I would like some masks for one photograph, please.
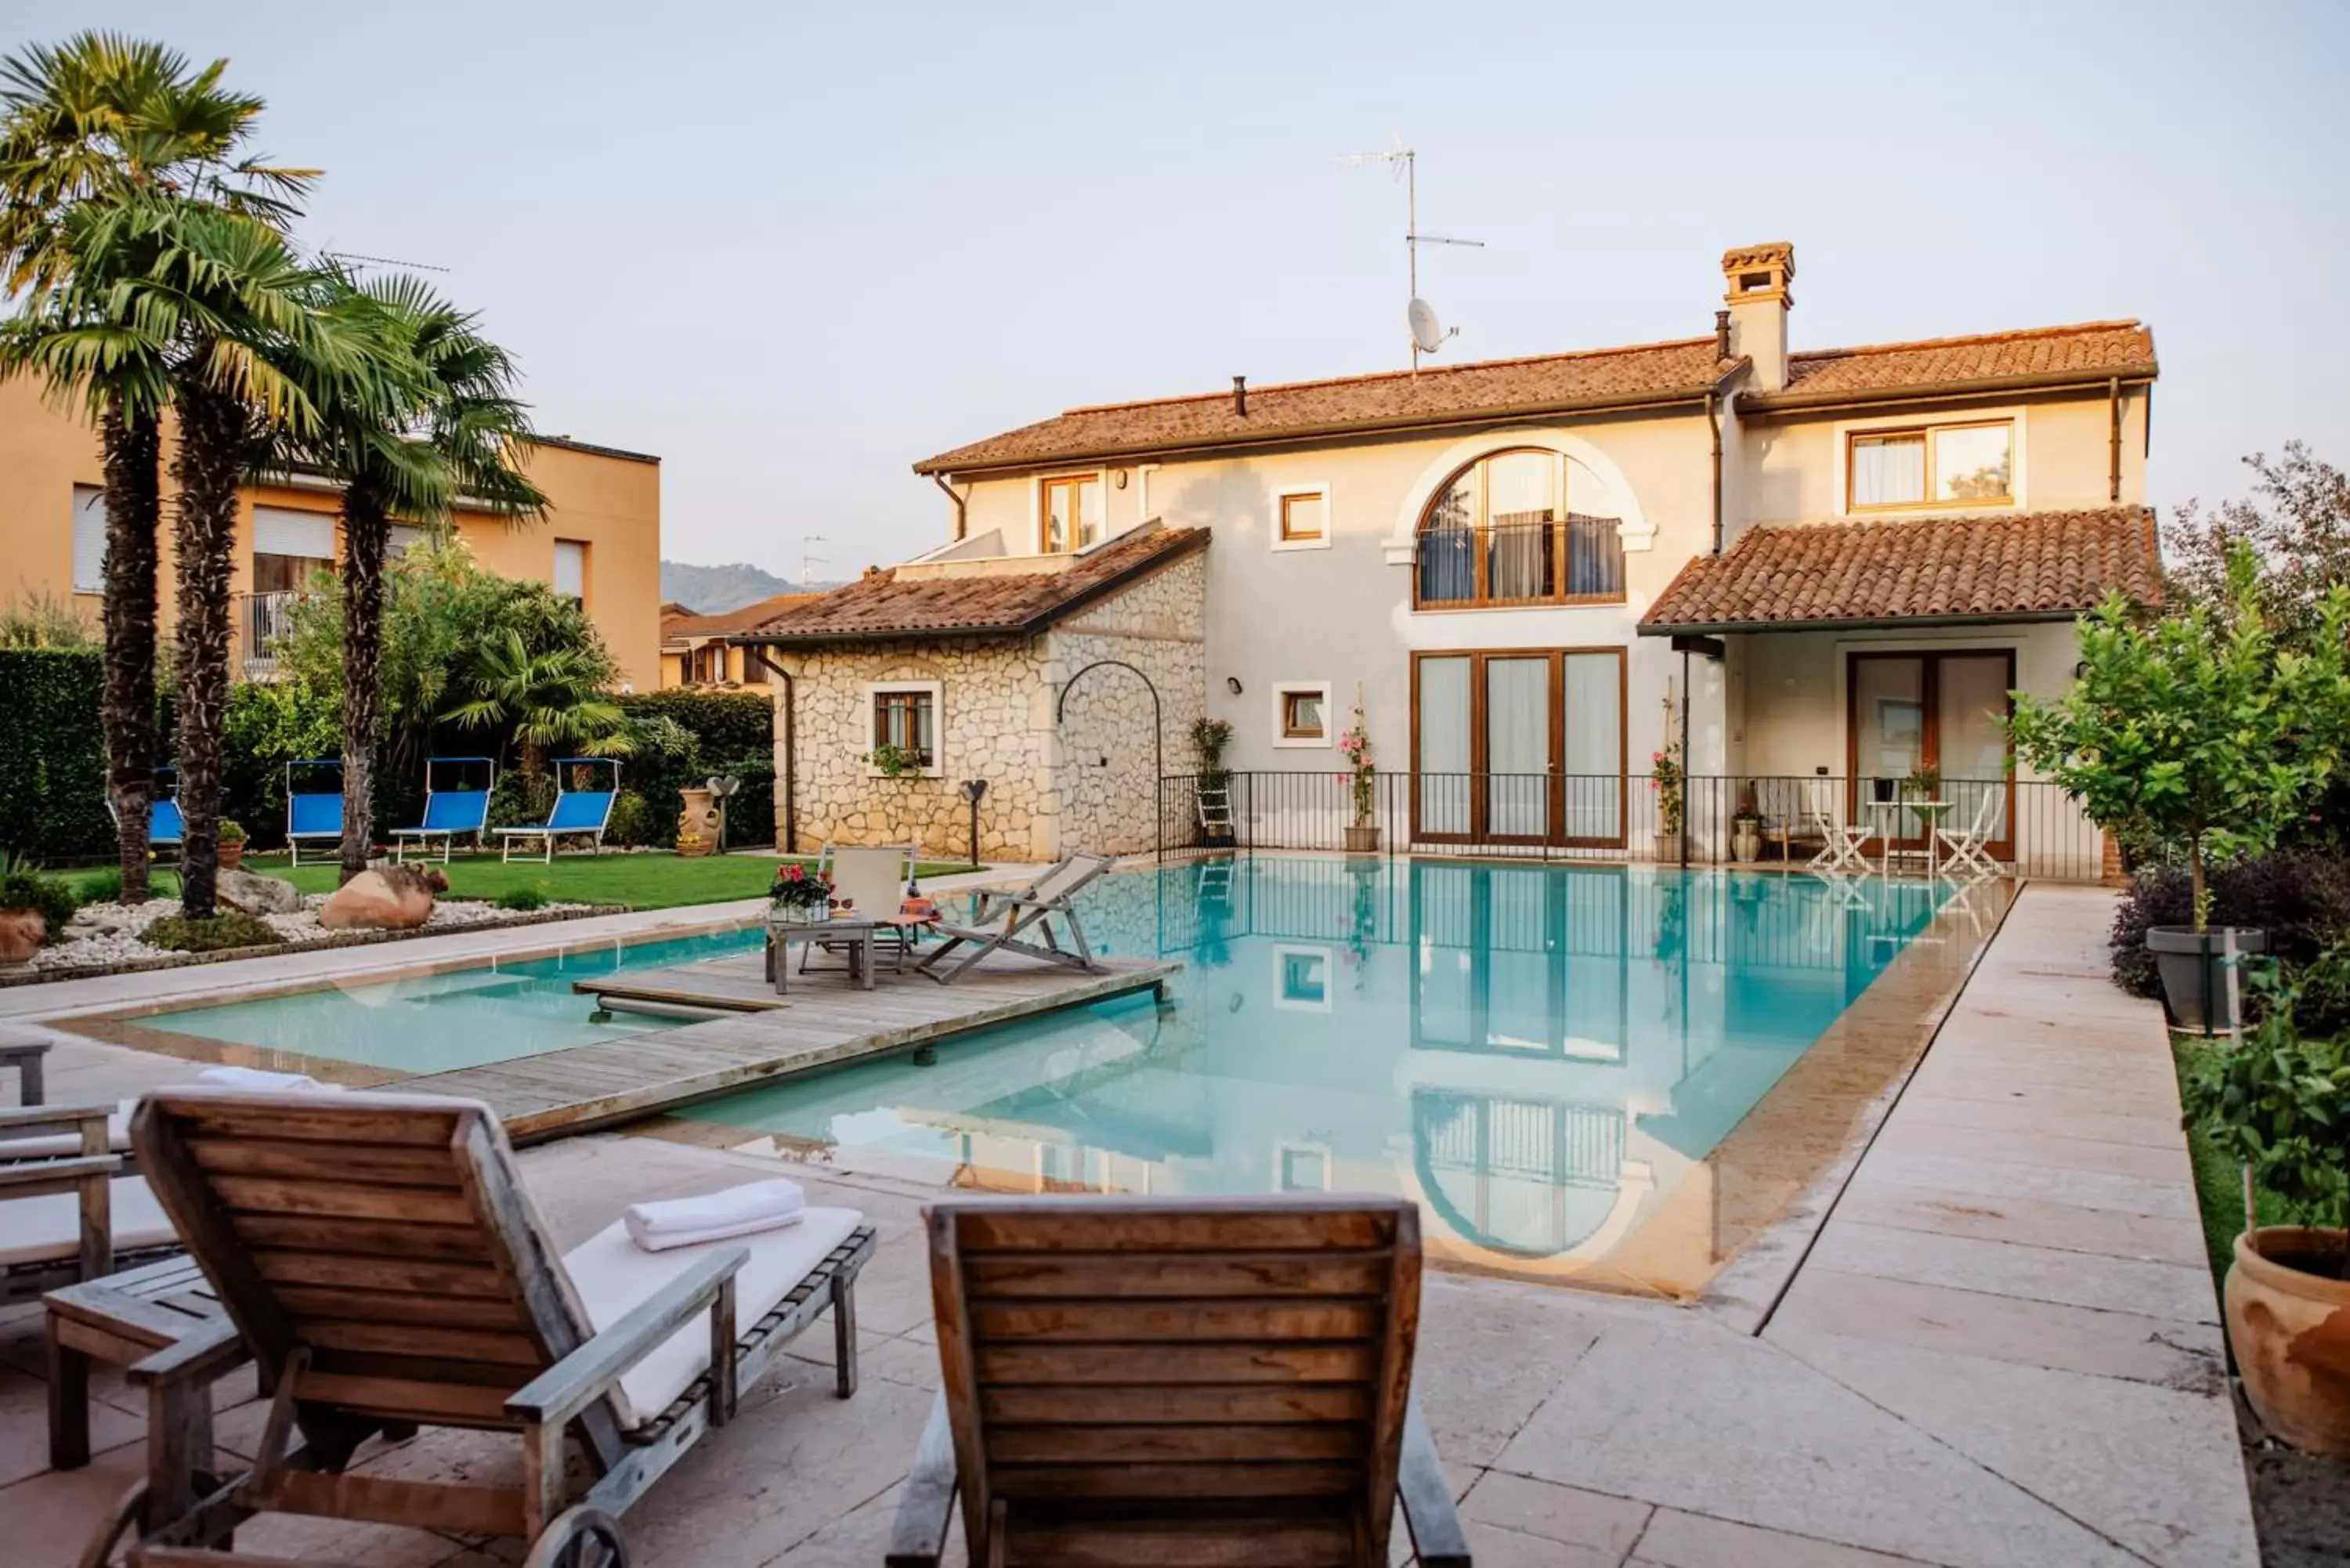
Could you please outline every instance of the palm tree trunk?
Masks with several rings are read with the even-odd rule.
[[[182,876],[183,913],[193,919],[215,914],[218,834],[224,790],[224,726],[231,672],[231,611],[229,598],[238,512],[238,488],[251,423],[244,403],[212,389],[191,375],[178,388],[180,434],[173,472],[180,490],[175,524],[178,622],[180,799],[184,826]],[[189,356],[199,366],[209,357],[201,351]]]
[[[151,811],[154,788],[161,432],[155,419],[126,417],[119,400],[109,404],[101,421],[107,516],[103,623],[104,647],[100,721],[107,753],[108,785],[115,805],[122,903],[134,906],[148,899]]]
[[[340,880],[347,881],[367,869],[372,841],[372,798],[375,751],[380,705],[380,665],[384,589],[384,557],[390,523],[381,499],[369,485],[361,484],[346,491],[343,510],[345,557],[342,575],[343,732],[344,826],[340,849]]]

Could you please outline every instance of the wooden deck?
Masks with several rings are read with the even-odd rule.
[[[456,1095],[485,1101],[495,1109],[515,1142],[526,1143],[639,1117],[774,1079],[987,1027],[1160,986],[1180,963],[1104,959],[1104,972],[1090,974],[1014,957],[995,957],[949,986],[912,973],[883,972],[872,992],[857,988],[838,971],[794,975],[790,995],[778,999],[763,976],[763,957],[755,952],[579,982],[577,990],[619,1002],[634,999],[728,1014],[636,1037],[404,1079],[396,1085],[400,1092]]]

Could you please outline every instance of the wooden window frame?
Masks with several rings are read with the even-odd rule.
[[[1992,419],[1962,420],[1846,430],[1844,436],[1844,496],[1846,514],[1865,515],[1908,513],[1937,513],[1958,509],[2014,507],[2017,504],[2018,421],[2012,414]],[[1932,493],[1938,486],[1938,438],[1946,431],[2003,427],[2008,430],[2009,472],[2007,493],[2002,496],[1946,500],[1934,499]],[[1923,473],[1927,497],[1918,502],[1860,504],[1855,500],[1856,453],[1861,442],[1917,437],[1923,441]]]
[[[1628,844],[1628,649],[1620,644],[1537,649],[1437,649],[1415,650],[1410,654],[1409,721],[1410,835],[1413,842],[1548,846],[1555,847],[1624,848]],[[1491,659],[1548,659],[1549,711],[1559,718],[1551,727],[1547,772],[1555,779],[1564,776],[1565,722],[1563,707],[1565,657],[1576,655],[1615,656],[1618,669],[1617,833],[1610,837],[1566,835],[1566,791],[1556,786],[1546,792],[1544,832],[1538,835],[1498,835],[1489,832],[1490,803],[1486,790],[1471,788],[1469,799],[1469,826],[1464,833],[1425,832],[1421,822],[1420,715],[1421,663],[1430,659],[1468,658],[1471,662],[1470,749],[1472,762],[1491,755],[1485,666]],[[1473,766],[1468,774],[1472,780],[1489,772]]]
[[[1099,469],[1082,472],[1039,476],[1036,493],[1036,536],[1041,556],[1076,555],[1108,538],[1107,476]],[[1056,548],[1052,538],[1052,494],[1056,490],[1068,490],[1076,503],[1070,512],[1072,532],[1079,537],[1065,541]],[[1101,496],[1100,536],[1091,541],[1083,540],[1083,493],[1087,486],[1095,486]]]
[[[1316,483],[1282,487],[1274,493],[1273,547],[1277,550],[1321,549],[1329,547],[1332,523],[1329,486]],[[1291,504],[1302,501],[1320,502],[1323,509],[1322,526],[1315,531],[1303,533],[1291,531],[1289,517]]]
[[[919,763],[916,772],[924,776],[941,776],[944,742],[942,685],[928,680],[870,681],[866,690],[867,721],[869,748],[876,749],[886,742],[889,733],[885,715],[890,707],[904,706],[913,712],[924,702],[929,705],[932,742],[931,755]]]
[[[1917,659],[1922,661],[1920,761],[1939,767],[1939,662],[1945,659],[1997,658],[2006,660],[2007,717],[2013,718],[2019,655],[2014,648],[1960,648],[1847,649],[1846,653],[1843,715],[1846,735],[1846,821],[1858,825],[1877,821],[1877,813],[1859,797],[1858,725],[1854,710],[1859,664],[1867,660]],[[2005,772],[2003,820],[2007,836],[1984,845],[1994,860],[2014,860],[2017,794],[2012,766]],[[1890,840],[1895,851],[1922,851],[1927,842],[1923,836]],[[1972,823],[1955,811],[1944,816],[1939,826],[1967,827]]]
[[[1275,744],[1295,747],[1326,747],[1331,744],[1330,685],[1326,682],[1281,682],[1274,687],[1274,718]],[[1314,700],[1320,704],[1320,725],[1313,731],[1299,730],[1293,722],[1295,702],[1301,698]]]
[[[1626,587],[1610,594],[1575,594],[1565,591],[1573,569],[1565,454],[1546,447],[1513,445],[1483,452],[1459,466],[1436,487],[1413,528],[1414,554],[1412,567],[1412,609],[1417,613],[1439,613],[1548,606],[1604,606],[1627,603]],[[1521,453],[1531,453],[1552,459],[1555,466],[1550,526],[1555,530],[1551,545],[1553,579],[1561,587],[1555,594],[1498,598],[1492,594],[1490,487],[1484,474],[1485,465],[1496,459]],[[1423,576],[1419,556],[1419,543],[1429,532],[1433,513],[1456,484],[1471,472],[1477,475],[1469,529],[1480,542],[1473,553],[1475,592],[1470,598],[1429,600],[1422,597]],[[1619,518],[1618,556],[1622,554]]]

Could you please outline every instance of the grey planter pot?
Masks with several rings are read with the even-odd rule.
[[[2213,1033],[2235,1028],[2240,1021],[2221,978],[2219,961],[2221,931],[2232,930],[2238,953],[2265,952],[2265,932],[2255,928],[2213,928],[2199,934],[2190,927],[2161,926],[2147,929],[2146,948],[2156,955],[2167,1005],[2174,1023],[2179,1028]]]

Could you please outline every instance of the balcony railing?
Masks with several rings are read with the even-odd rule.
[[[276,643],[292,631],[295,607],[308,596],[297,591],[247,594],[240,598],[237,620],[241,665],[245,680],[271,680],[277,672]]]
[[[1419,609],[1620,601],[1624,594],[1623,550],[1617,519],[1571,514],[1564,520],[1484,526],[1439,525],[1423,529],[1416,540],[1413,601]]]

